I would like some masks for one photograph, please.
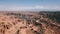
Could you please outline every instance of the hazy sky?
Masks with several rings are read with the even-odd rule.
[[[30,10],[28,11],[33,10],[60,10],[60,0],[0,0],[0,10],[6,10],[11,11],[9,10],[14,11],[23,11]]]

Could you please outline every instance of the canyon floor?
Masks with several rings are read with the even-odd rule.
[[[56,14],[55,12],[55,14],[47,12],[48,13],[40,12],[0,12],[0,34],[60,34],[60,22],[57,20],[59,16],[57,15],[60,15],[60,14]],[[58,16],[57,18],[55,17]]]

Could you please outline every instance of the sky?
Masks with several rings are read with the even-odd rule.
[[[60,11],[60,0],[0,0],[0,10],[9,11],[42,11],[46,10],[53,11],[51,10],[56,11],[56,10]]]

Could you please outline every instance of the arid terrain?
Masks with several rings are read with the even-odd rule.
[[[0,12],[0,34],[60,34],[60,22],[59,21],[60,15],[59,11],[58,13],[54,12]]]

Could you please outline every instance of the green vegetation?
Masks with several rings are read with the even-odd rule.
[[[38,14],[42,13],[40,14],[46,14],[48,17],[49,18],[53,20],[56,20],[59,24],[60,22],[60,11],[42,11]]]

